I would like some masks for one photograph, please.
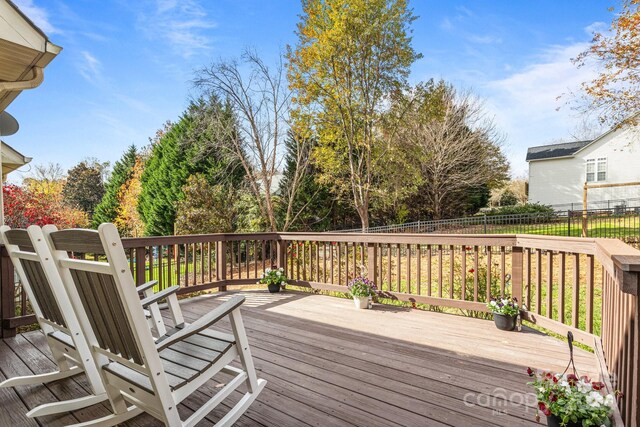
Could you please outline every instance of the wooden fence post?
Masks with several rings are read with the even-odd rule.
[[[0,333],[0,338],[6,338],[15,337],[17,328],[9,327],[8,323],[8,319],[16,316],[15,309],[15,292],[14,269],[11,261],[4,246],[2,246],[0,254],[1,259],[0,262],[0,318],[2,322]]]
[[[512,247],[512,272],[511,276],[512,292],[512,297],[516,298],[520,306],[522,305],[523,301],[523,247]]]
[[[135,260],[136,268],[136,285],[140,285],[146,282],[146,247],[136,247],[135,250],[136,262]]]
[[[377,265],[378,267],[378,258],[377,254],[378,252],[375,243],[367,243],[367,278],[378,285],[378,288],[380,288],[380,284],[377,283],[378,278],[376,274],[378,270]]]
[[[278,268],[283,268],[286,273],[287,270],[287,259],[286,255],[288,241],[278,240],[276,242],[277,249],[277,253],[276,264]]]
[[[227,287],[226,283],[227,277],[227,242],[223,240],[216,242],[216,276],[217,280],[222,282],[222,284],[219,288],[219,291],[226,291]]]

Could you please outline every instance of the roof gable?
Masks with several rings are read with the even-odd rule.
[[[591,143],[593,140],[587,140],[583,141],[577,141],[532,147],[528,148],[526,159],[527,162],[532,161],[568,157],[572,156],[577,152]]]

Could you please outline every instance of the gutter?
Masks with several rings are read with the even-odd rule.
[[[35,66],[32,68],[33,72],[33,77],[29,80],[18,81],[10,82],[0,82],[0,92],[26,90],[35,88],[39,86],[43,82],[44,78],[44,73],[42,67]]]

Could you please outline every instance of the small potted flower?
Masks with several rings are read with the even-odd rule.
[[[508,297],[505,297],[498,298],[491,298],[487,306],[493,314],[494,322],[498,329],[507,331],[511,331],[515,330],[517,317],[520,312],[520,308],[516,298]]]
[[[349,293],[352,295],[356,308],[361,309],[366,309],[370,307],[371,300],[374,295],[377,288],[373,282],[362,276],[358,276],[348,283]]]
[[[583,427],[607,425],[611,425],[609,417],[613,411],[616,401],[614,395],[605,393],[605,383],[592,381],[586,376],[579,377],[575,374],[556,374],[545,371],[535,371],[528,367],[527,371],[530,377],[534,377],[534,381],[528,383],[535,388],[538,404],[535,417],[539,419],[541,412],[547,419],[547,426],[552,427]]]
[[[287,280],[286,276],[284,274],[284,268],[278,268],[274,267],[272,268],[267,268],[258,283],[259,284],[267,284],[270,293],[276,293],[285,287]]]

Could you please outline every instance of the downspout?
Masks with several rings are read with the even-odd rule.
[[[32,89],[37,87],[43,82],[44,78],[43,67],[33,66],[33,78],[29,80],[10,82],[0,82],[0,92],[11,91],[16,91]]]

